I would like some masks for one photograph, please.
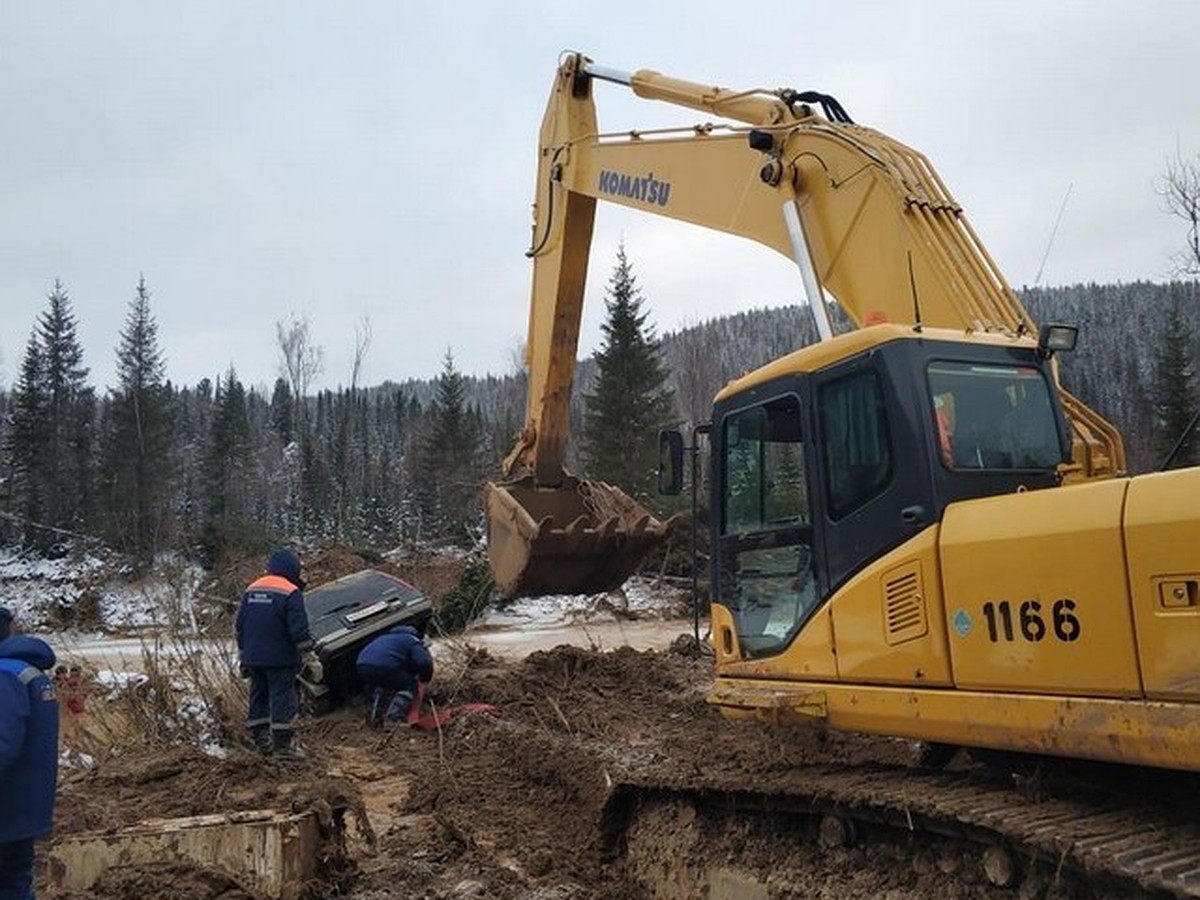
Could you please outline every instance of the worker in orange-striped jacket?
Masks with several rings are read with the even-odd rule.
[[[305,753],[294,743],[294,722],[298,705],[295,680],[303,665],[311,680],[321,682],[322,665],[315,651],[304,603],[300,559],[292,549],[285,547],[275,551],[268,560],[266,573],[247,587],[240,604],[234,625],[242,673],[250,681],[247,724],[257,748],[265,754],[290,759],[304,758]]]

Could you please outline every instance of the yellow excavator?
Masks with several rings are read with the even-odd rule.
[[[577,479],[563,471],[570,393],[596,201],[602,200],[752,239],[794,260],[820,340],[730,382],[715,398],[709,430],[712,527],[711,620],[717,674],[709,700],[730,717],[819,723],[839,729],[952,745],[1200,771],[1200,468],[1128,477],[1119,432],[1059,385],[1055,354],[1074,349],[1074,328],[1033,323],[928,161],[920,153],[851,120],[834,97],[789,89],[734,91],[641,71],[629,74],[570,53],[561,60],[542,125],[533,229],[527,425],[504,465],[505,480],[488,485],[489,548],[497,585],[508,595],[601,589],[618,584],[668,529],[616,487]],[[597,80],[719,118],[690,128],[600,133],[592,93]],[[683,440],[671,433],[663,443],[665,469],[682,472]],[[835,336],[827,310],[838,303],[855,327]]]

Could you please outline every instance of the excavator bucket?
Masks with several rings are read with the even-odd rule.
[[[644,557],[667,536],[670,524],[659,521],[621,490],[609,484],[567,476],[559,488],[538,488],[531,477],[501,484],[488,483],[486,490],[489,557],[497,589],[506,597],[591,593],[616,589],[629,577]]]

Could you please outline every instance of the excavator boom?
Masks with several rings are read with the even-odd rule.
[[[666,527],[613,486],[577,482],[563,470],[585,280],[597,201],[601,200],[751,239],[792,259],[822,340],[832,336],[826,304],[837,302],[856,327],[880,321],[1020,336],[1037,332],[1035,326],[925,156],[872,129],[854,124],[833,97],[788,89],[735,91],[672,78],[645,69],[628,75],[570,53],[558,69],[540,131],[531,256],[534,266],[527,349],[529,383],[525,427],[503,466],[504,481],[487,486],[490,554],[500,589],[507,594],[597,588],[619,584],[646,551],[666,534]],[[591,92],[597,79],[627,85],[637,96],[710,113],[723,121],[649,131],[601,133]],[[1059,389],[1072,426],[1072,462],[1062,472],[1068,481],[1111,477],[1125,470],[1121,436],[1105,419]]]

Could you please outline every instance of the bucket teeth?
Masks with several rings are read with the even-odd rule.
[[[488,550],[497,587],[507,597],[559,593],[592,593],[614,589],[636,570],[643,556],[667,536],[668,528],[617,487],[598,482],[586,482],[570,476],[557,488],[538,488],[530,477],[506,484],[488,484]]]

